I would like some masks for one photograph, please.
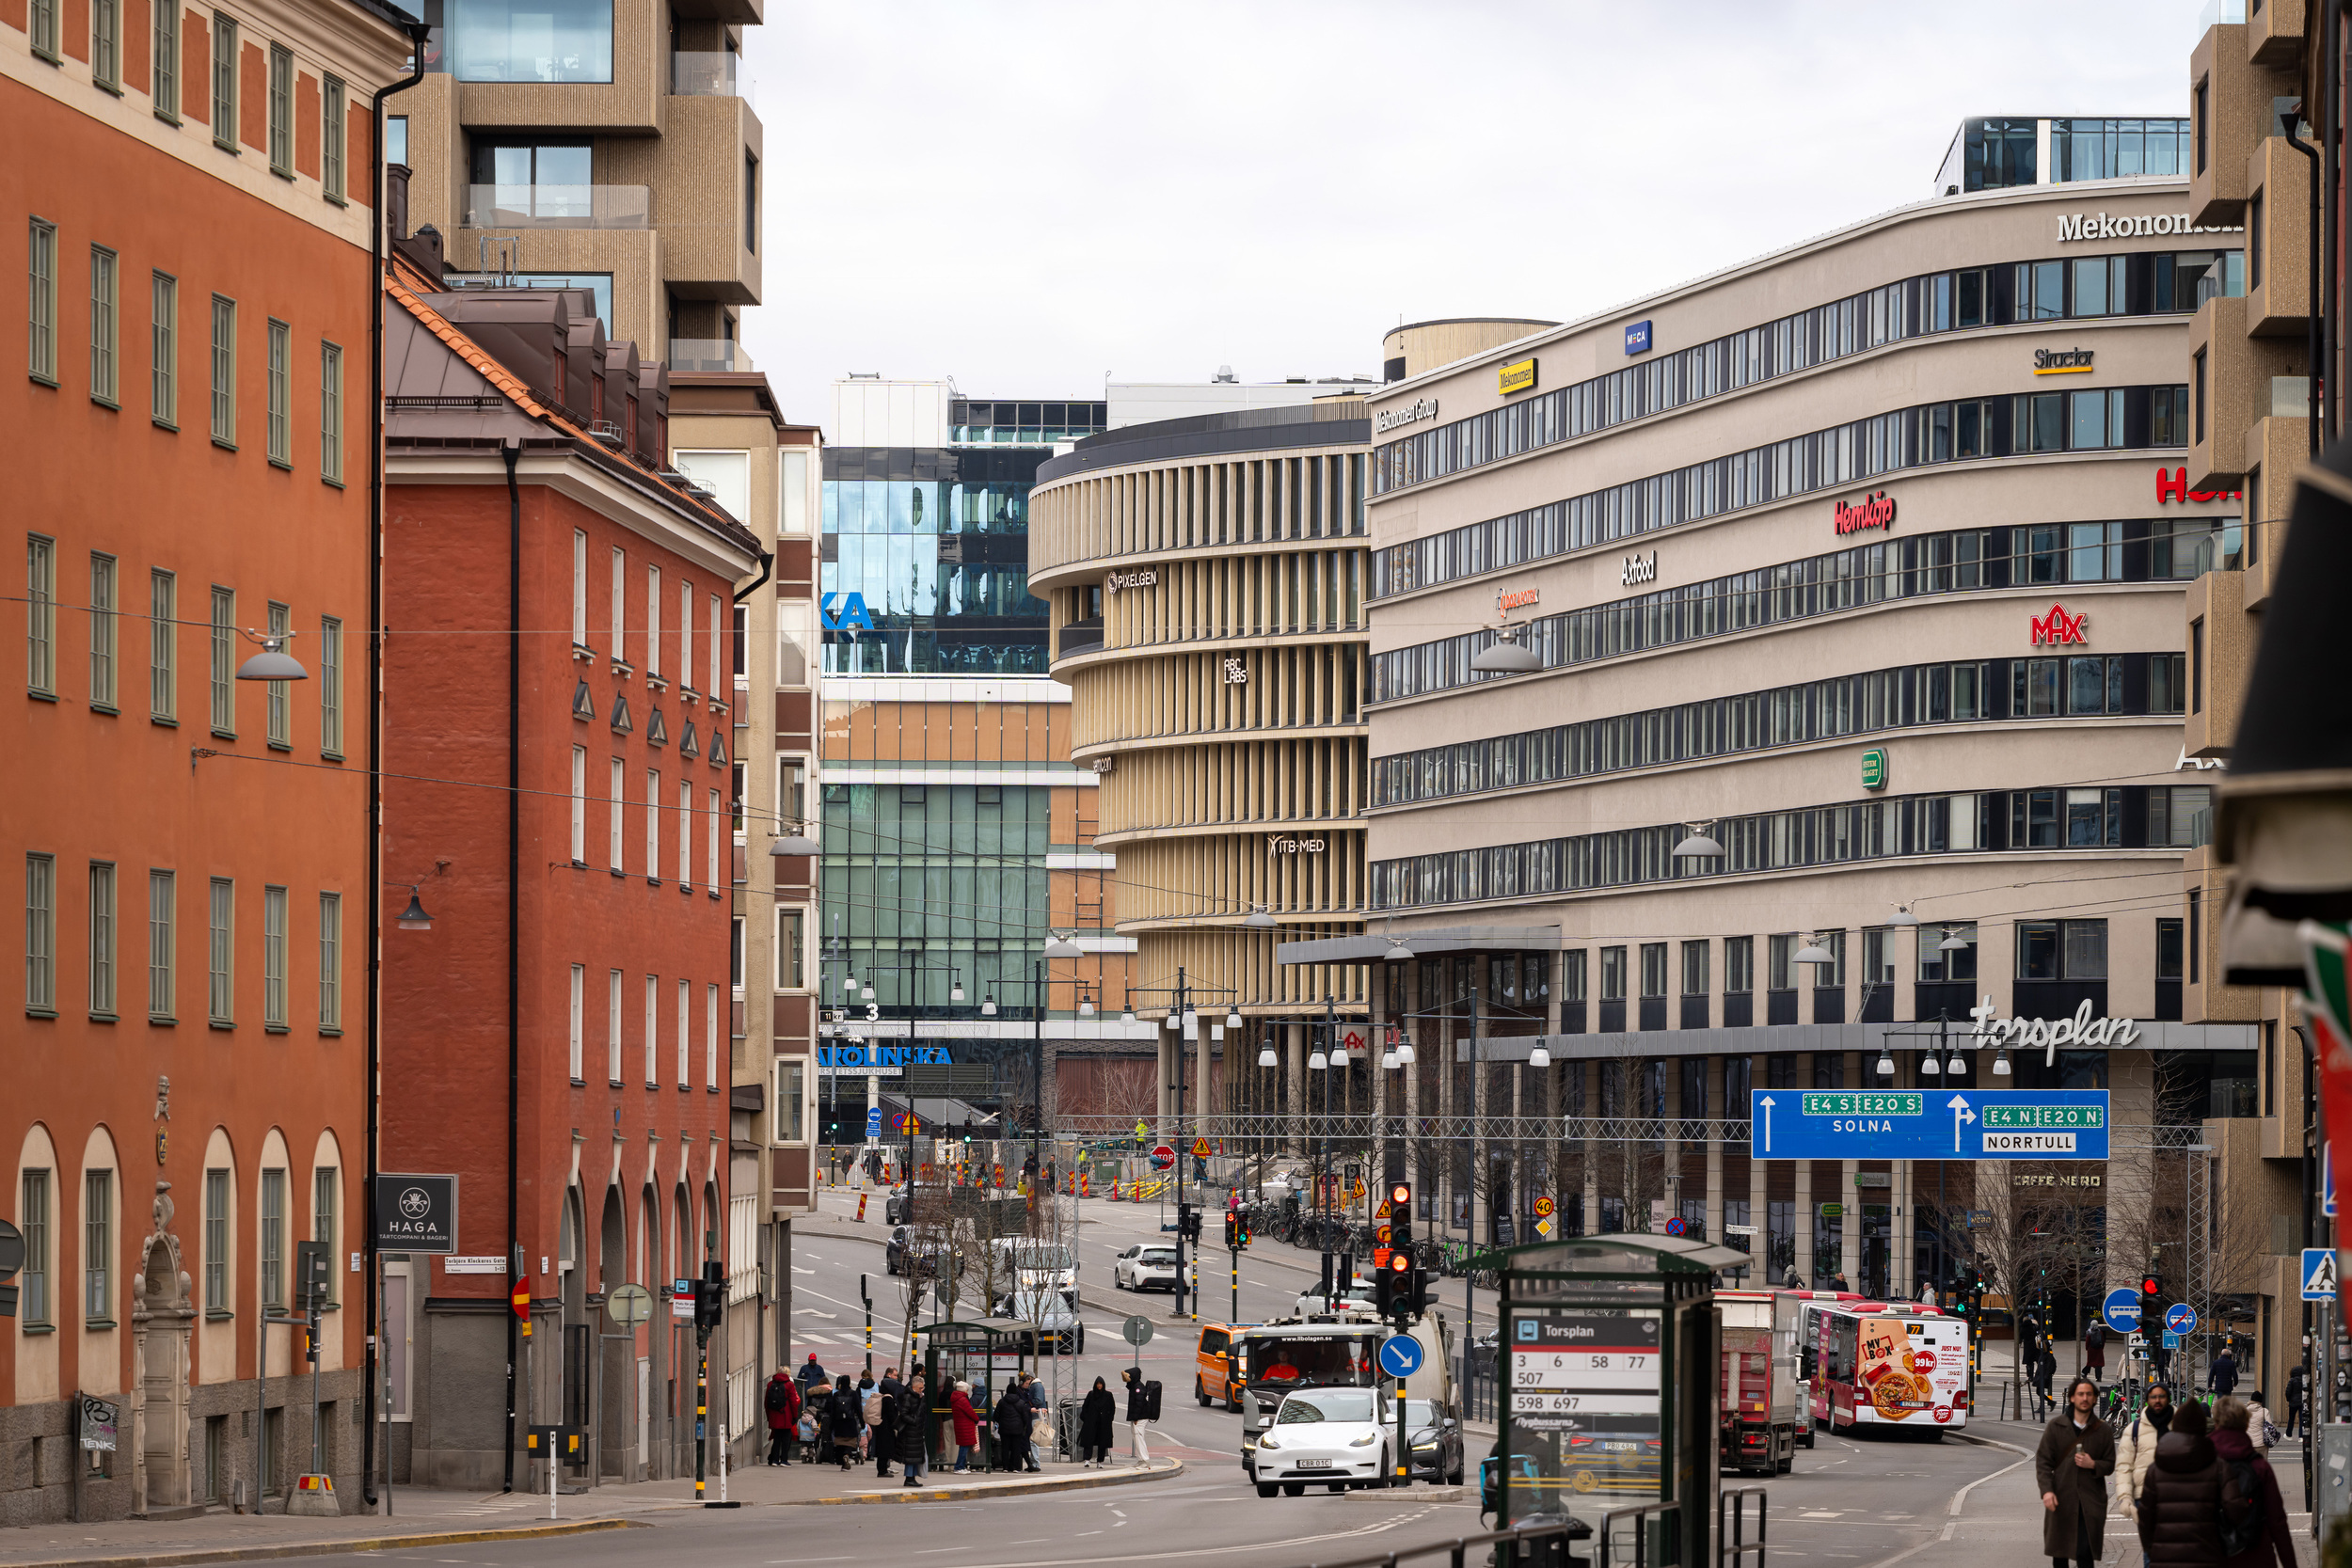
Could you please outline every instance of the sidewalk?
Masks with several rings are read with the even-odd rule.
[[[168,1523],[129,1520],[83,1525],[60,1524],[0,1530],[0,1568],[72,1563],[74,1568],[143,1568],[331,1553],[354,1553],[641,1528],[699,1516],[691,1479],[607,1485],[555,1499],[559,1519],[550,1521],[545,1494],[480,1494],[391,1487],[391,1514],[356,1514],[330,1519],[219,1513]],[[1038,1475],[936,1474],[915,1488],[878,1478],[870,1463],[850,1469],[803,1464],[734,1472],[727,1480],[728,1500],[744,1507],[885,1504],[1014,1497],[1160,1481],[1184,1473],[1181,1458],[1157,1456],[1148,1470],[1129,1465],[1101,1470],[1057,1462]],[[706,1499],[720,1498],[716,1475],[707,1481]]]

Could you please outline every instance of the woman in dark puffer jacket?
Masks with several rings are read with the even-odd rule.
[[[2224,1481],[2223,1466],[2207,1432],[2208,1414],[2200,1402],[2185,1402],[2159,1443],[2137,1509],[2137,1530],[2151,1568],[2222,1568],[2227,1560],[2220,1531],[2219,1513]]]

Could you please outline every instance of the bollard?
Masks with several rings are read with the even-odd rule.
[[[856,1218],[857,1223],[865,1223],[868,1196],[861,1192]]]

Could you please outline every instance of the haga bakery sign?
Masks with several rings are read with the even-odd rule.
[[[2060,243],[2097,241],[2178,234],[2243,232],[2239,226],[2198,226],[2191,224],[2186,214],[2109,214],[2103,213],[2059,214],[2058,238]]]
[[[375,1248],[380,1251],[447,1255],[455,1253],[457,1237],[457,1175],[398,1175],[378,1173],[373,1183],[373,1226]]]

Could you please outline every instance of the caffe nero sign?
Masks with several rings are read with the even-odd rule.
[[[379,1251],[446,1255],[455,1254],[457,1242],[457,1175],[378,1175],[374,1179],[374,1246]]]

